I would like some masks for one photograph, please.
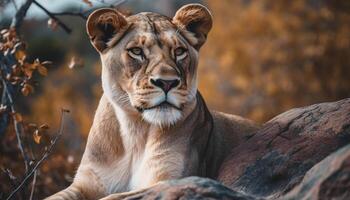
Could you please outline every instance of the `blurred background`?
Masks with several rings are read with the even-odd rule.
[[[201,50],[198,72],[199,76],[199,88],[207,103],[209,108],[243,116],[262,123],[289,109],[327,101],[334,101],[350,97],[350,0],[331,1],[327,0],[219,0],[194,1],[188,0],[127,0],[123,1],[93,0],[36,0],[51,12],[75,12],[90,11],[99,7],[108,7],[112,4],[118,4],[118,9],[129,14],[145,11],[157,12],[172,17],[177,9],[186,4],[195,2],[204,4],[212,11],[214,25],[206,43]],[[30,143],[31,157],[35,163],[35,151],[42,152],[60,123],[61,108],[69,109],[70,113],[65,119],[63,136],[50,157],[42,165],[37,176],[33,199],[40,199],[69,185],[80,159],[99,99],[101,95],[100,62],[98,54],[91,46],[85,31],[85,20],[78,16],[57,16],[73,31],[69,34],[37,6],[33,4],[29,9],[19,32],[21,38],[27,45],[27,58],[30,62],[36,59],[52,61],[46,77],[37,76],[34,92],[27,97],[19,96],[16,102],[16,107],[22,114],[24,121],[50,125],[50,129],[42,133],[43,142],[30,142],[33,133],[29,132],[23,137],[25,142]],[[4,133],[0,133],[1,142],[0,153],[0,199],[5,199],[23,177],[23,162],[17,147],[16,138],[13,128],[9,127]],[[8,28],[18,8],[25,0],[0,0],[0,29]],[[22,192],[26,195],[31,192]]]

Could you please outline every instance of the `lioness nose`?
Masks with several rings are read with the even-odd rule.
[[[150,81],[152,84],[160,88],[166,93],[172,89],[173,88],[179,85],[180,81],[177,79],[170,80],[158,79],[152,79],[151,77]]]

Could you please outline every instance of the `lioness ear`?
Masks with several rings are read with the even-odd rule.
[[[197,40],[196,41],[189,39],[190,43],[198,50],[203,45],[206,40],[207,35],[210,30],[212,26],[212,17],[210,11],[204,6],[200,4],[189,4],[180,8],[176,13],[173,19],[173,23],[177,25],[179,28],[184,29],[193,33],[194,33],[195,36]]]
[[[89,15],[86,26],[87,32],[90,38],[91,42],[98,52],[102,52],[108,47],[107,43],[113,36],[126,30],[128,24],[124,16],[114,9],[107,8],[103,8],[95,11]]]

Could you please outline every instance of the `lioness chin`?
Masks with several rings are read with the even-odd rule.
[[[198,51],[205,41],[208,33],[212,26],[212,18],[208,9],[199,4],[189,4],[179,9],[172,19],[155,13],[141,13],[127,17],[113,9],[98,9],[90,15],[87,22],[87,32],[93,45],[100,54],[102,65],[102,84],[104,93],[99,103],[89,135],[85,151],[73,182],[68,188],[49,197],[47,199],[106,199],[118,199],[151,186],[163,180],[176,179],[188,176],[201,176],[216,179],[219,175],[219,169],[232,148],[236,146],[243,139],[246,134],[255,130],[256,126],[248,120],[232,115],[209,111],[203,99],[197,89],[197,75]]]

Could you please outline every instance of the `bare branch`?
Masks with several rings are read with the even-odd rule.
[[[69,11],[63,12],[51,12],[52,15],[57,16],[76,16],[81,18],[85,20],[87,20],[88,17],[87,17],[92,11],[96,9],[97,8],[93,8],[80,12],[67,12]],[[99,1],[97,2],[103,3],[107,5],[111,8],[115,8],[126,2],[126,0],[119,0],[111,4],[107,4],[103,1]]]
[[[43,6],[37,2],[38,1],[33,0],[33,3],[36,5],[42,10],[51,18],[55,20],[59,26],[61,26],[62,29],[68,33],[71,33],[72,30],[58,18],[52,13],[49,11]]]
[[[85,13],[79,12],[64,12],[56,13],[52,12],[51,14],[55,16],[76,16],[80,17],[85,20],[87,20],[87,16],[85,15],[83,14]]]
[[[15,1],[16,0],[11,0],[12,3],[16,11],[18,11],[18,7]]]
[[[57,142],[62,135],[63,133],[64,118],[64,114],[68,112],[67,110],[63,109],[61,109],[61,115],[60,124],[60,128],[58,133],[53,140],[52,140],[50,145],[44,153],[42,157],[36,164],[23,180],[12,193],[8,196],[6,200],[10,200],[23,186],[37,170],[43,162],[44,161],[46,160],[51,153]]]
[[[7,175],[10,180],[12,184],[12,185],[16,185],[17,183],[17,177],[15,177],[9,169],[5,169],[1,167],[1,169],[3,172],[3,173]]]
[[[29,200],[32,200],[33,198],[35,187],[37,175],[37,170],[35,170],[33,179],[31,192]]]
[[[23,20],[24,19],[29,8],[33,2],[35,0],[26,0],[20,7],[18,11],[17,11],[15,16],[12,22],[11,27],[16,29],[17,33],[22,24]]]
[[[121,0],[117,1],[115,3],[111,4],[112,5],[110,6],[115,8],[121,5],[122,5],[122,4],[127,2],[127,0]]]
[[[108,6],[110,8],[116,8],[126,2],[128,1],[126,0],[118,0],[113,3],[107,4],[105,2],[106,6]],[[82,12],[84,16],[86,16],[90,14],[90,13],[96,9],[96,7],[89,9]],[[100,1],[100,3],[103,3],[103,1]]]

